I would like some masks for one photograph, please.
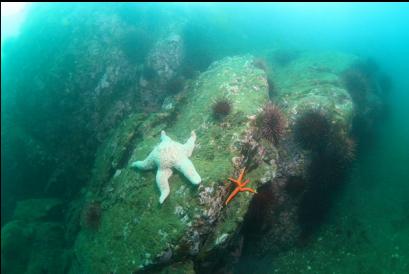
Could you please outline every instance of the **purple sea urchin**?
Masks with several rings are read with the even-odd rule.
[[[274,208],[278,206],[277,198],[274,196],[273,191],[272,183],[271,182],[264,185],[257,189],[257,193],[252,200],[248,211],[246,217],[246,221],[244,227],[244,231],[249,234],[253,234],[257,235],[268,230],[271,225],[272,212]]]
[[[326,148],[326,153],[335,155],[334,154],[338,155],[338,159],[343,163],[348,166],[351,162],[352,163],[355,158],[356,150],[356,144],[354,140],[346,135],[346,134],[340,131],[337,131],[331,135],[331,137]]]
[[[315,153],[312,156],[311,162],[308,168],[308,187],[304,193],[301,201],[300,212],[300,223],[303,228],[304,232],[309,233],[313,231],[328,215],[328,210],[332,205],[337,194],[345,186],[353,160],[355,157],[355,142],[348,135],[341,125],[336,124],[331,126],[331,131],[327,138],[326,143]]]
[[[377,64],[374,60],[369,58],[365,60],[361,60],[354,63],[347,69],[341,74],[341,78],[345,87],[349,93],[354,103],[361,105],[365,104],[369,93],[378,90],[376,82],[380,80],[379,78],[377,81],[379,68]]]
[[[228,99],[224,98],[220,98],[215,101],[212,107],[214,119],[220,120],[226,116],[230,113],[232,109],[232,105],[230,101]]]
[[[281,111],[276,105],[269,103],[264,106],[264,107],[262,112],[257,116],[256,123],[258,127],[262,137],[268,140],[277,145],[282,136],[283,136],[286,125],[286,120]]]
[[[253,60],[253,64],[255,67],[260,69],[264,71],[267,71],[267,64],[265,60],[261,58],[257,58]]]
[[[306,180],[301,176],[289,176],[286,181],[286,183],[285,188],[286,192],[295,197],[299,196],[299,195],[305,191],[307,184]]]
[[[369,88],[369,81],[366,75],[364,75],[361,71],[352,68],[344,72],[343,73],[341,77],[344,85],[351,97],[353,101],[357,104],[363,104],[366,100],[367,95]]]
[[[277,95],[276,87],[273,81],[270,77],[267,77],[268,91],[269,97],[271,98]]]
[[[294,130],[294,136],[297,143],[299,143],[302,148],[307,149],[316,149],[324,147],[327,144],[331,129],[331,125],[329,120],[324,113],[318,110],[313,109],[305,112],[299,116],[295,123]]]
[[[95,230],[99,228],[102,214],[101,204],[98,202],[93,202],[89,204],[84,208],[82,218],[83,216],[83,223],[85,227],[90,228]]]

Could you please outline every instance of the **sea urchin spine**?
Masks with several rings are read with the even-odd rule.
[[[83,211],[83,220],[85,227],[95,230],[99,229],[102,213],[102,211],[100,202],[92,202],[85,207]]]
[[[286,121],[282,113],[278,107],[273,104],[269,103],[264,106],[263,110],[257,118],[257,125],[259,129],[262,136],[266,139],[277,145],[282,137],[286,126]]]
[[[228,99],[224,98],[220,98],[222,99],[217,99],[214,103],[212,107],[214,119],[220,120],[226,116],[231,112],[232,106],[231,102]]]
[[[295,140],[299,143],[302,148],[307,149],[316,149],[323,148],[327,144],[330,133],[331,128],[331,124],[329,120],[324,113],[319,110],[312,109],[305,112],[298,117],[295,123],[294,132]]]

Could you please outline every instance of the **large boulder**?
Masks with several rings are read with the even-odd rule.
[[[186,256],[198,255],[206,239],[213,233],[212,250],[232,238],[243,220],[253,194],[247,192],[239,193],[235,199],[225,207],[224,203],[230,191],[230,183],[226,183],[227,177],[237,177],[242,162],[236,160],[243,158],[241,149],[254,117],[258,112],[260,107],[268,101],[268,86],[265,72],[255,67],[251,56],[239,57],[227,58],[215,63],[195,81],[186,88],[172,113],[162,113],[144,119],[139,116],[132,116],[117,129],[98,154],[94,174],[85,203],[100,201],[102,208],[101,222],[97,231],[84,228],[78,236],[75,247],[78,264],[73,267],[73,272],[83,270],[88,273],[97,273],[107,271],[122,273],[128,273],[160,264],[181,260]],[[161,130],[166,130],[167,134],[176,141],[183,142],[189,137],[191,131],[195,130],[198,137],[191,159],[202,179],[200,186],[195,187],[179,173],[175,173],[170,179],[171,194],[161,206],[158,201],[159,194],[155,181],[155,171],[142,172],[128,168],[131,162],[144,159],[159,141]],[[231,102],[232,110],[222,121],[215,119],[211,107],[219,98],[226,98]],[[251,179],[249,187],[256,188],[262,184],[261,178],[267,173],[274,174],[275,164],[261,170],[253,169],[245,176]],[[226,217],[219,221],[222,212]]]
[[[277,169],[276,175],[272,181],[259,191],[259,195],[255,198],[247,216],[247,224],[244,229],[244,253],[256,255],[261,255],[268,251],[281,251],[292,246],[299,240],[303,230],[300,219],[304,215],[308,218],[313,219],[316,212],[310,208],[311,202],[327,208],[331,201],[332,185],[326,181],[335,181],[339,178],[333,178],[333,169],[340,169],[344,167],[333,165],[324,166],[320,164],[334,160],[326,154],[333,154],[330,150],[333,144],[338,142],[338,135],[342,142],[349,142],[351,125],[355,114],[355,109],[350,96],[343,84],[341,76],[343,71],[349,67],[357,60],[355,56],[333,52],[317,53],[302,52],[297,54],[296,58],[284,66],[273,63],[269,76],[275,87],[273,99],[281,108],[288,120],[287,132],[278,146]],[[303,149],[298,140],[295,131],[298,118],[310,111],[317,111],[327,118],[334,136],[330,136],[329,144],[321,143],[319,151],[312,149]],[[319,177],[325,178],[318,180],[311,170],[317,165],[321,166]],[[337,147],[336,152],[342,154]]]
[[[83,227],[77,238],[74,249],[76,260],[71,269],[72,273],[82,272],[95,273],[110,271],[117,273],[168,271],[179,265],[189,265],[185,258],[194,258],[195,269],[204,272],[210,272],[222,265],[226,266],[223,271],[229,271],[244,249],[255,254],[261,254],[268,250],[279,250],[293,245],[301,233],[300,219],[311,213],[311,199],[322,199],[323,205],[330,201],[334,186],[351,155],[344,155],[343,149],[354,151],[350,133],[355,111],[352,99],[342,80],[343,72],[357,61],[357,57],[335,53],[314,54],[302,53],[284,66],[272,64],[265,66],[251,56],[228,57],[214,63],[194,81],[188,82],[182,92],[172,97],[168,107],[157,113],[132,115],[112,131],[110,138],[100,147],[96,159],[93,176],[85,192],[82,200],[85,216],[98,216],[98,227],[91,228],[83,217]],[[170,195],[163,204],[159,204],[159,193],[155,180],[156,171],[142,171],[129,168],[132,162],[145,159],[159,141],[162,129],[174,140],[182,143],[187,140],[193,129],[198,136],[191,160],[202,179],[200,186],[194,186],[182,175],[176,172],[170,178]],[[294,129],[299,121],[299,117],[311,110],[318,112],[328,120],[330,141],[322,144],[321,150],[307,149],[300,146]],[[266,139],[260,132],[260,116],[271,101],[278,106],[286,125],[280,140],[276,142]],[[246,178],[250,179],[249,187],[257,189],[258,193],[240,192],[226,207],[225,202],[233,188],[226,178],[237,177],[242,168],[246,168]],[[213,105],[220,100],[230,102],[231,110],[223,119],[213,113]],[[101,207],[101,214],[87,214],[87,209]]]

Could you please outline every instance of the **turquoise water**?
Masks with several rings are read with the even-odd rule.
[[[2,273],[80,273],[75,253],[80,237],[83,202],[104,188],[94,188],[93,170],[105,169],[96,159],[117,126],[133,115],[148,115],[142,121],[153,124],[152,128],[171,130],[185,108],[178,109],[164,123],[160,115],[173,112],[163,105],[185,104],[178,96],[201,85],[196,82],[209,69],[218,66],[210,64],[226,57],[250,55],[263,60],[268,79],[273,79],[278,94],[270,98],[273,102],[293,87],[303,87],[304,82],[291,77],[293,70],[300,69],[300,74],[310,74],[304,67],[305,63],[323,70],[337,70],[351,58],[370,58],[376,65],[377,77],[388,77],[391,88],[381,95],[383,109],[376,113],[366,135],[356,136],[357,144],[355,157],[341,188],[334,191],[323,219],[315,223],[307,235],[302,233],[298,240],[255,254],[244,232],[240,253],[232,247],[240,246],[240,237],[218,255],[231,258],[206,268],[197,254],[187,256],[195,267],[174,266],[172,261],[164,263],[173,267],[165,273],[252,273],[409,273],[409,33],[409,3],[235,4],[230,3],[216,4],[36,4],[27,6],[24,13],[8,15],[2,11],[2,82],[1,178],[2,202]],[[123,157],[114,158],[107,174],[114,179],[131,158],[132,150],[125,152]],[[143,141],[143,132],[125,137],[123,143],[133,148]],[[36,203],[17,212],[18,204],[32,199],[48,199],[43,207]],[[285,65],[271,57],[274,52],[284,52],[283,56]],[[374,106],[354,104],[354,111],[358,112]],[[320,67],[320,53],[332,56],[324,60],[325,68]],[[120,273],[105,262],[108,273]],[[205,170],[220,170],[221,164],[215,160],[214,167]],[[111,145],[112,154],[119,154],[120,148]],[[118,194],[112,203],[127,200]],[[227,122],[217,134],[221,134],[230,127]],[[94,204],[95,216],[100,214],[100,208]],[[185,262],[187,258],[182,256],[174,262]],[[177,139],[187,136],[183,129]],[[160,273],[157,268],[147,269],[153,273]],[[146,273],[141,269],[132,273]]]

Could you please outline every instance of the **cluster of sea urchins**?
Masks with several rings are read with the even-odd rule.
[[[268,103],[264,107],[261,113],[257,116],[256,123],[260,133],[262,137],[263,137],[276,145],[278,144],[284,133],[286,125],[286,120],[280,109],[274,104]]]
[[[294,136],[296,141],[302,148],[307,149],[315,149],[325,148],[328,142],[329,136],[330,138],[331,125],[330,121],[325,114],[321,111],[317,109],[314,109],[303,112],[298,118],[295,123],[294,130]]]
[[[219,98],[212,104],[213,115],[216,120],[220,120],[222,119],[230,113],[232,109],[232,103],[226,98]]]

